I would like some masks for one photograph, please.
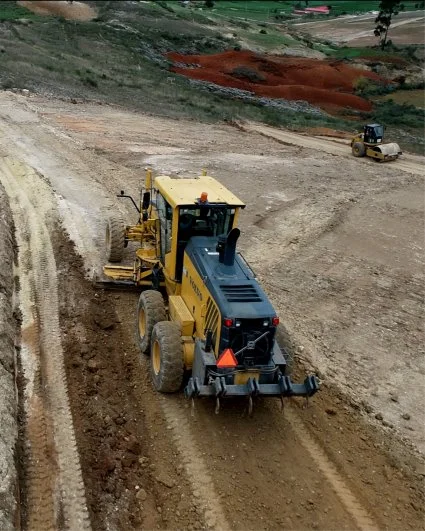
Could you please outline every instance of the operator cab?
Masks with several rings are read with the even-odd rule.
[[[233,226],[235,214],[235,209],[225,204],[215,204],[199,201],[199,204],[179,207],[176,267],[176,280],[181,281],[182,275],[184,251],[188,242],[192,237],[197,236],[217,237],[220,235],[229,233]]]
[[[196,178],[184,180],[184,186],[175,179],[165,176],[159,176],[155,179],[156,203],[160,225],[160,258],[170,279],[175,282],[181,283],[183,271],[183,261],[185,248],[191,238],[199,236],[216,238],[220,235],[226,235],[237,225],[238,211],[246,205],[214,179],[205,175]]]
[[[384,127],[379,124],[369,124],[364,126],[364,137],[363,139],[365,143],[369,143],[373,144],[382,143],[384,135]]]

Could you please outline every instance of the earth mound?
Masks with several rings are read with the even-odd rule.
[[[172,52],[166,56],[174,62],[173,71],[194,79],[211,82],[222,86],[251,91],[260,96],[293,100],[304,100],[331,112],[349,108],[360,111],[370,111],[372,107],[371,103],[365,99],[354,94],[353,83],[362,76],[379,83],[386,83],[385,79],[370,71],[351,67],[343,62],[335,60],[322,60],[300,57],[278,56],[264,56],[248,51],[228,51],[223,53],[211,55],[184,55]]]

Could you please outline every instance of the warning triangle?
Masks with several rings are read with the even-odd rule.
[[[236,367],[238,363],[236,358],[232,349],[228,348],[224,350],[220,356],[217,361],[217,367],[220,368],[232,368]]]

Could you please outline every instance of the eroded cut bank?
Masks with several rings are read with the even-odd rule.
[[[17,471],[15,465],[15,454],[18,436],[17,421],[17,403],[15,389],[15,371],[14,340],[16,329],[16,323],[13,310],[13,291],[14,241],[14,233],[12,216],[7,196],[4,189],[0,183],[0,323],[0,424],[1,428],[0,445],[0,529],[4,531],[16,529],[19,523],[18,510],[18,492]]]

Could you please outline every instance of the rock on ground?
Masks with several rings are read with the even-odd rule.
[[[17,484],[17,471],[15,465],[15,453],[18,435],[17,422],[17,403],[15,389],[14,362],[14,344],[15,324],[12,299],[13,291],[13,267],[14,247],[13,226],[12,217],[6,193],[0,184],[0,322],[0,424],[1,428],[0,441],[0,530],[5,531],[14,529],[17,516],[17,495],[18,491]]]

